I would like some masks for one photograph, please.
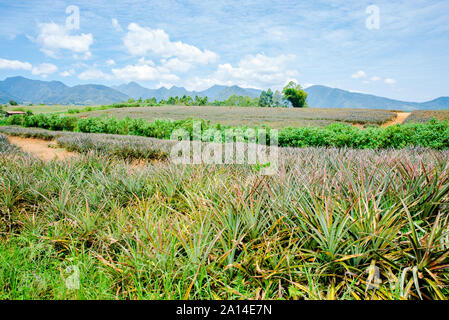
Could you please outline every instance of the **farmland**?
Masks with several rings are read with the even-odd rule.
[[[79,114],[80,117],[107,116],[112,116],[121,119],[128,117],[135,119],[137,118],[152,121],[156,119],[164,119],[181,120],[191,117],[209,120],[213,124],[219,123],[223,125],[229,125],[236,126],[240,125],[251,126],[259,126],[264,125],[274,128],[309,126],[324,126],[333,123],[368,124],[379,125],[392,120],[396,117],[396,113],[388,110],[343,109],[316,109],[308,108],[304,109],[286,108],[235,107],[215,107],[204,106],[200,107],[180,106],[164,106],[158,107],[121,108],[89,112]]]
[[[449,110],[429,110],[423,111],[425,110],[422,110],[418,111],[413,111],[410,116],[406,119],[405,123],[419,122],[424,123],[422,122],[427,122],[433,119],[440,120],[449,120]]]
[[[24,105],[22,106],[6,106],[5,110],[8,111],[30,111],[36,114],[43,113],[64,113],[69,111],[70,109],[75,110],[81,110],[85,108],[86,108],[86,106],[82,106],[78,105],[79,106],[67,105]]]
[[[419,149],[381,151],[341,149],[282,149],[279,175],[263,176],[252,165],[200,165],[192,166],[158,163],[137,167],[117,156],[105,157],[110,151],[91,149],[69,160],[44,162],[22,152],[10,144],[5,136],[0,136],[0,171],[2,226],[0,248],[0,297],[11,299],[379,299],[436,299],[448,297],[449,276],[445,271],[449,250],[447,205],[449,188],[448,152]],[[370,267],[379,270],[383,284],[376,289],[371,286],[366,272]],[[78,287],[67,286],[67,278],[76,272],[80,282]],[[14,134],[44,137],[44,133],[23,130]],[[90,134],[89,139],[105,144],[104,135]],[[120,135],[108,139],[120,147]],[[46,132],[48,141],[61,133]]]
[[[175,164],[168,155],[177,141],[167,139],[175,128],[192,128],[192,120],[169,121],[100,117],[45,115],[10,117],[0,128],[0,295],[3,299],[346,299],[445,299],[449,297],[449,206],[448,123],[435,121],[383,127],[379,125],[395,118],[377,118],[380,114],[334,112],[326,115],[331,126],[282,128],[279,143],[303,148],[280,147],[278,170],[273,176],[262,175],[260,164]],[[34,153],[33,149],[18,148],[18,139],[38,140],[42,148],[67,151],[68,157],[55,157]],[[218,122],[210,128],[220,129],[223,108],[204,115]],[[300,112],[303,120],[325,116],[314,111]],[[349,125],[356,117],[357,121],[372,124],[365,129]],[[146,112],[158,108],[134,108],[131,112]],[[241,121],[238,113],[231,113],[236,121]],[[187,109],[181,107],[181,116],[185,118]],[[126,109],[109,109],[115,114]],[[378,278],[369,277],[375,271]]]

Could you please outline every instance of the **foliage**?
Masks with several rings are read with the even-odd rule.
[[[409,115],[405,121],[405,123],[414,123],[418,122],[423,123],[430,121],[433,119],[440,120],[440,121],[445,120],[449,120],[449,110],[417,110],[415,111],[414,111]]]
[[[363,129],[343,124],[332,124],[323,128],[311,127],[286,128],[279,130],[279,146],[288,147],[346,147],[367,149],[388,148],[403,148],[417,146],[436,149],[449,149],[449,122],[433,120],[426,123],[416,123],[390,126],[385,128],[379,127],[370,127]],[[233,127],[216,124],[212,125],[205,120],[196,120],[191,118],[183,120],[156,120],[152,122],[141,119],[119,119],[111,117],[79,119],[72,116],[63,116],[55,114],[37,114],[39,115],[13,116],[0,120],[0,124],[42,128],[53,130],[78,131],[88,133],[99,133],[142,136],[163,139],[169,139],[174,131],[181,128],[187,130],[192,135],[194,122],[199,121],[202,132],[209,129],[219,130],[224,138],[225,130],[241,131],[245,132],[249,127],[243,126],[237,126]],[[270,141],[270,131],[268,127],[268,139]],[[255,127],[256,133],[261,128]]]
[[[261,96],[260,94],[259,105],[261,107],[271,107],[273,104],[273,93],[271,89],[266,90],[268,91],[262,91]]]
[[[293,107],[298,108],[302,108],[307,107],[307,101],[306,103],[307,96],[307,92],[303,91],[301,86],[292,81],[290,81],[283,90],[283,93],[287,100],[291,103]]]
[[[62,162],[43,162],[18,153],[0,135],[0,299],[338,299],[447,299],[449,282],[448,192],[449,188],[448,153],[418,150],[384,151],[312,148],[299,150],[289,149],[282,153],[279,176],[263,177],[249,165],[216,166],[212,165],[180,166],[171,164],[155,165],[136,169],[124,162],[93,154]],[[76,269],[79,286],[69,287],[67,281]]]
[[[254,99],[247,96],[242,96],[232,95],[227,99],[223,101],[219,101],[215,100],[213,104],[215,106],[234,106],[245,107],[258,106],[259,102],[259,98],[254,98]]]
[[[266,90],[268,91],[262,91],[262,92],[259,99],[259,107],[287,107],[289,106],[288,101],[282,93],[277,90],[273,93],[271,89]]]
[[[10,100],[9,103],[11,106],[17,106],[18,104],[16,101],[12,100]]]

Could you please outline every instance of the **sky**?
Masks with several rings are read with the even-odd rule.
[[[280,89],[291,79],[305,87],[317,84],[408,101],[422,102],[442,96],[449,96],[449,1],[411,0],[403,1],[325,0],[305,1],[283,0],[241,0],[237,1],[183,0],[126,0],[116,1],[94,0],[70,1],[40,0],[10,1],[0,0],[0,79],[18,75],[37,80],[58,80],[70,85],[93,83],[108,85],[117,85],[134,81],[148,88],[183,86],[190,90],[203,90],[215,84],[265,89]]]

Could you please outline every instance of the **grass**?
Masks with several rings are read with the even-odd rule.
[[[419,111],[413,111],[410,116],[406,119],[405,123],[421,122],[422,123],[427,122],[433,119],[440,120],[449,120],[449,110],[431,110],[423,111],[425,110],[421,110]]]
[[[331,123],[339,122],[346,123],[380,125],[396,118],[396,113],[391,111],[383,110],[345,109],[315,109],[309,108],[303,109],[281,108],[237,107],[211,107],[207,106],[201,107],[179,106],[163,106],[161,107],[146,107],[111,109],[78,114],[79,117],[106,116],[114,116],[122,119],[127,117],[134,118],[140,118],[152,121],[156,119],[164,119],[181,120],[190,117],[210,120],[212,124],[232,125],[259,126],[266,125],[272,128],[294,127],[305,126],[325,126]]]
[[[278,175],[263,176],[251,165],[151,165],[137,170],[124,161],[91,152],[72,160],[44,162],[19,152],[0,134],[0,236],[0,298],[9,299],[444,299],[449,297],[449,237],[448,232],[449,152],[419,149],[385,150],[317,149],[283,149]],[[369,270],[378,270],[382,284],[370,278]]]
[[[67,111],[71,109],[76,110],[82,110],[86,108],[86,106],[74,105],[34,105],[30,106],[28,105],[24,105],[22,106],[8,106],[4,109],[7,111],[28,111],[28,110],[34,113],[34,114],[45,113],[64,113],[69,112]]]

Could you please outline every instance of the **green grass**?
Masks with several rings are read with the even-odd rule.
[[[216,107],[204,106],[200,107],[182,106],[164,106],[160,107],[145,107],[112,109],[83,113],[76,115],[80,117],[103,116],[113,116],[122,119],[128,117],[135,119],[140,118],[152,121],[156,119],[164,119],[181,120],[190,117],[208,120],[213,124],[219,123],[223,125],[228,125],[237,126],[241,125],[250,126],[257,126],[266,125],[273,128],[295,127],[306,126],[325,126],[331,123],[350,123],[380,125],[393,119],[397,116],[394,112],[385,110],[343,109],[316,109],[308,108],[304,109],[282,108],[234,107]]]
[[[4,109],[7,111],[15,111],[20,110],[28,111],[28,110],[34,113],[34,114],[45,113],[64,113],[68,112],[69,109],[78,110],[82,110],[86,108],[86,106],[72,105],[35,105],[31,106],[27,105],[22,105],[24,106],[8,106]]]
[[[42,162],[18,151],[0,134],[0,298],[5,299],[349,299],[440,299],[449,297],[449,248],[448,207],[449,179],[448,152],[417,149],[379,151],[342,149],[285,149],[282,154],[279,175],[263,176],[251,165],[208,165],[186,166],[170,164],[134,168],[125,161],[109,158],[95,152],[62,162]],[[376,290],[367,284],[369,268],[378,268],[382,282]],[[67,285],[78,274],[79,287]]]

